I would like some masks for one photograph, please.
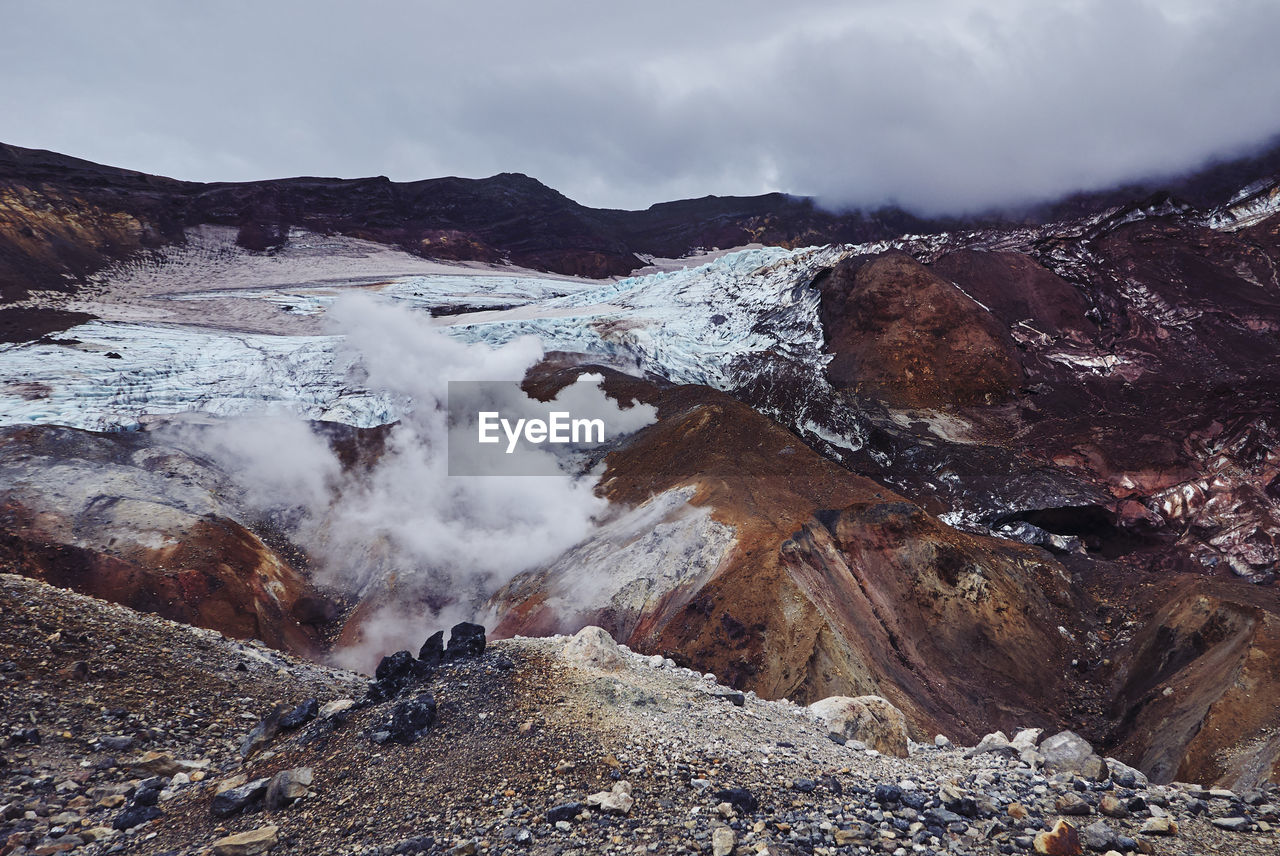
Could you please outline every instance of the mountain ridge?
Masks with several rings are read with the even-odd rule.
[[[345,178],[302,176],[246,182],[191,182],[100,164],[62,154],[0,143],[0,308],[36,289],[73,290],[84,278],[114,262],[185,240],[185,230],[203,224],[235,226],[241,247],[268,252],[282,245],[292,227],[371,240],[426,258],[454,261],[501,262],[543,271],[595,278],[628,275],[651,257],[679,258],[697,250],[760,243],[790,247],[832,243],[856,243],[969,228],[1011,227],[1097,213],[1117,205],[1136,203],[1165,189],[1200,208],[1224,204],[1232,191],[1280,171],[1280,144],[1258,155],[1227,161],[1164,183],[1138,182],[1109,191],[1076,194],[1023,211],[929,218],[893,206],[837,212],[824,208],[816,198],[774,193],[752,196],[713,196],[657,203],[644,210],[593,209],[522,173],[502,173],[486,178],[443,177],[396,183],[384,176]]]

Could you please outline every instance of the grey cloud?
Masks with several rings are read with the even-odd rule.
[[[587,205],[634,208],[671,198],[778,190],[819,196],[833,203],[871,205],[890,200],[933,212],[1012,203],[1193,167],[1209,157],[1236,154],[1280,132],[1280,54],[1268,43],[1280,28],[1280,5],[1262,0],[1228,0],[1218,3],[1121,0],[1039,3],[963,0],[597,4],[543,2],[203,3],[134,2],[105,4],[10,0],[4,13],[11,33],[0,53],[0,140],[62,151],[109,163],[200,180],[239,180],[297,174],[388,175],[401,181],[445,174],[481,176],[503,171],[524,171]]]

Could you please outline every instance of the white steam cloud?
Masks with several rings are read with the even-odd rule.
[[[389,431],[382,454],[373,464],[345,471],[329,443],[298,417],[274,414],[225,421],[203,429],[182,428],[182,440],[236,476],[250,508],[271,514],[309,554],[317,581],[362,598],[381,593],[382,608],[361,623],[362,644],[336,656],[345,665],[367,667],[381,652],[417,646],[431,629],[476,615],[488,595],[522,571],[546,564],[589,536],[608,503],[593,492],[598,473],[567,477],[550,451],[523,449],[524,464],[541,459],[538,476],[449,476],[450,431],[474,431],[474,425],[451,425],[447,405],[449,381],[519,381],[544,355],[535,338],[521,338],[499,348],[459,342],[436,330],[424,316],[365,295],[342,298],[327,317],[357,359],[364,387],[393,395],[405,414]],[[586,375],[560,393],[558,406],[607,417],[613,433],[636,431],[656,416],[647,404],[620,410],[599,388],[599,375]],[[505,401],[492,403],[507,413],[546,411],[519,392],[515,384],[477,387],[512,391]]]

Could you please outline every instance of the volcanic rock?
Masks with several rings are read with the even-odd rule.
[[[135,804],[128,807],[117,816],[112,823],[112,828],[119,831],[127,830],[162,816],[164,814],[158,808],[152,805],[141,805]]]
[[[906,720],[902,713],[888,701],[877,696],[863,696],[855,698],[836,695],[810,704],[809,709],[824,725],[831,732],[849,740],[857,740],[878,751],[897,757],[908,757],[908,737]]]
[[[279,721],[279,728],[286,730],[290,730],[298,728],[316,718],[319,711],[318,700],[313,697],[305,700],[282,716]]]
[[[751,814],[757,812],[759,805],[757,798],[748,790],[741,788],[732,788],[715,791],[714,796],[717,801],[730,804],[736,811],[742,814]]]
[[[216,817],[228,817],[241,811],[264,796],[271,781],[267,778],[260,778],[252,781],[225,789],[219,788],[214,797],[210,809]]]
[[[1242,831],[1248,828],[1251,824],[1250,818],[1239,816],[1232,816],[1230,817],[1219,817],[1211,818],[1210,822],[1215,826],[1232,831]]]
[[[449,643],[444,653],[445,659],[454,659],[462,657],[478,656],[484,653],[486,642],[485,628],[481,625],[468,622],[460,622],[451,628]]]
[[[589,806],[595,807],[604,812],[626,815],[630,812],[634,803],[630,782],[624,781],[616,782],[610,791],[604,791],[588,796],[586,801]]]
[[[1171,818],[1167,817],[1151,817],[1144,822],[1139,832],[1145,835],[1176,836],[1179,831],[1179,826],[1177,822]]]
[[[1111,818],[1121,819],[1129,816],[1129,811],[1121,801],[1111,794],[1104,794],[1099,803],[1099,812],[1104,815]]]
[[[1112,780],[1119,786],[1125,788],[1147,787],[1149,783],[1147,776],[1140,771],[1113,758],[1107,757],[1105,761]]]
[[[241,741],[239,749],[241,757],[247,759],[269,744],[280,730],[282,720],[289,711],[283,704],[277,704],[269,714],[259,721],[251,731]]]
[[[437,631],[426,640],[420,650],[418,656],[419,661],[431,667],[437,666],[443,661],[445,652],[444,631]]]
[[[154,751],[148,751],[131,762],[131,766],[159,776],[171,776],[180,771],[182,767],[171,754]]]
[[[545,815],[547,823],[554,824],[561,822],[573,821],[583,809],[583,805],[578,803],[565,803],[556,806],[548,810]]]
[[[1104,822],[1098,821],[1083,828],[1080,832],[1081,841],[1085,847],[1091,850],[1100,852],[1110,850],[1116,842],[1116,833]]]
[[[1092,807],[1090,803],[1079,795],[1072,791],[1057,798],[1054,805],[1056,811],[1060,814],[1070,816],[1086,816],[1092,814]]]
[[[1000,754],[1010,757],[1017,757],[1018,751],[1010,742],[1006,734],[1000,730],[986,735],[973,747],[965,752],[967,757],[973,757],[983,754]]]
[[[385,734],[387,740],[406,745],[411,744],[428,731],[435,721],[437,706],[433,695],[427,691],[416,696],[397,703],[390,715],[379,731]]]
[[[374,681],[370,683],[367,698],[373,702],[383,701],[397,697],[413,686],[432,677],[432,668],[428,663],[414,659],[413,655],[408,651],[399,651],[382,658],[377,667]]]
[[[268,810],[277,810],[291,804],[300,798],[306,795],[313,780],[313,774],[311,768],[299,768],[297,769],[281,771],[272,777],[265,791],[264,804]]]
[[[276,845],[278,838],[278,826],[271,825],[224,837],[213,842],[213,850],[216,856],[256,856],[269,850]]]
[[[1079,856],[1083,850],[1078,832],[1072,825],[1062,820],[1058,820],[1051,830],[1039,833],[1035,836],[1034,843],[1035,852],[1044,856]]]
[[[602,628],[595,626],[587,626],[577,632],[565,644],[564,657],[571,662],[608,671],[620,668],[625,662],[625,656],[613,638]]]
[[[1086,778],[1095,779],[1102,778],[1107,771],[1106,763],[1094,752],[1092,746],[1080,736],[1070,731],[1064,731],[1045,739],[1038,747],[1043,756],[1045,769],[1047,773],[1065,772],[1078,774]]]
[[[347,712],[351,710],[355,704],[354,699],[345,698],[343,699],[337,699],[327,702],[321,707],[318,715],[321,720],[336,720],[344,716]]]

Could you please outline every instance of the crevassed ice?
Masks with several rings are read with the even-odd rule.
[[[825,361],[817,292],[807,287],[817,269],[832,263],[847,250],[837,247],[790,250],[773,247],[736,252],[699,267],[630,278],[539,303],[534,312],[527,308],[460,316],[448,322],[447,332],[464,340],[499,345],[523,335],[536,335],[547,349],[597,354],[619,360],[677,383],[698,383],[729,390],[749,380],[744,356],[767,353],[820,367]]]
[[[561,280],[514,277],[419,276],[404,278],[383,288],[390,296],[424,307],[439,305],[478,306],[482,299],[520,306],[434,319],[441,330],[462,340],[500,345],[522,335],[537,335],[546,350],[574,351],[613,359],[676,382],[733,389],[749,381],[762,366],[779,359],[819,367],[825,362],[817,292],[808,286],[817,268],[835,263],[846,247],[798,249],[762,248],[731,254],[699,267],[585,286]],[[392,396],[362,389],[349,380],[351,365],[339,354],[338,337],[238,334],[186,327],[90,322],[61,335],[79,345],[31,343],[0,348],[0,424],[59,424],[96,430],[134,427],[150,416],[196,411],[229,416],[280,405],[311,419],[337,421],[363,427],[391,422],[399,416]],[[282,303],[303,295],[321,308],[337,296],[339,290],[265,289],[253,293]]]
[[[337,355],[336,336],[281,336],[217,333],[185,328],[91,322],[63,334],[64,339],[79,339],[80,345],[30,344],[0,348],[0,424],[56,424],[93,430],[137,427],[146,416],[196,412],[230,416],[281,405],[309,419],[340,421],[366,428],[396,419],[397,411],[390,397],[347,387],[348,364]]]

